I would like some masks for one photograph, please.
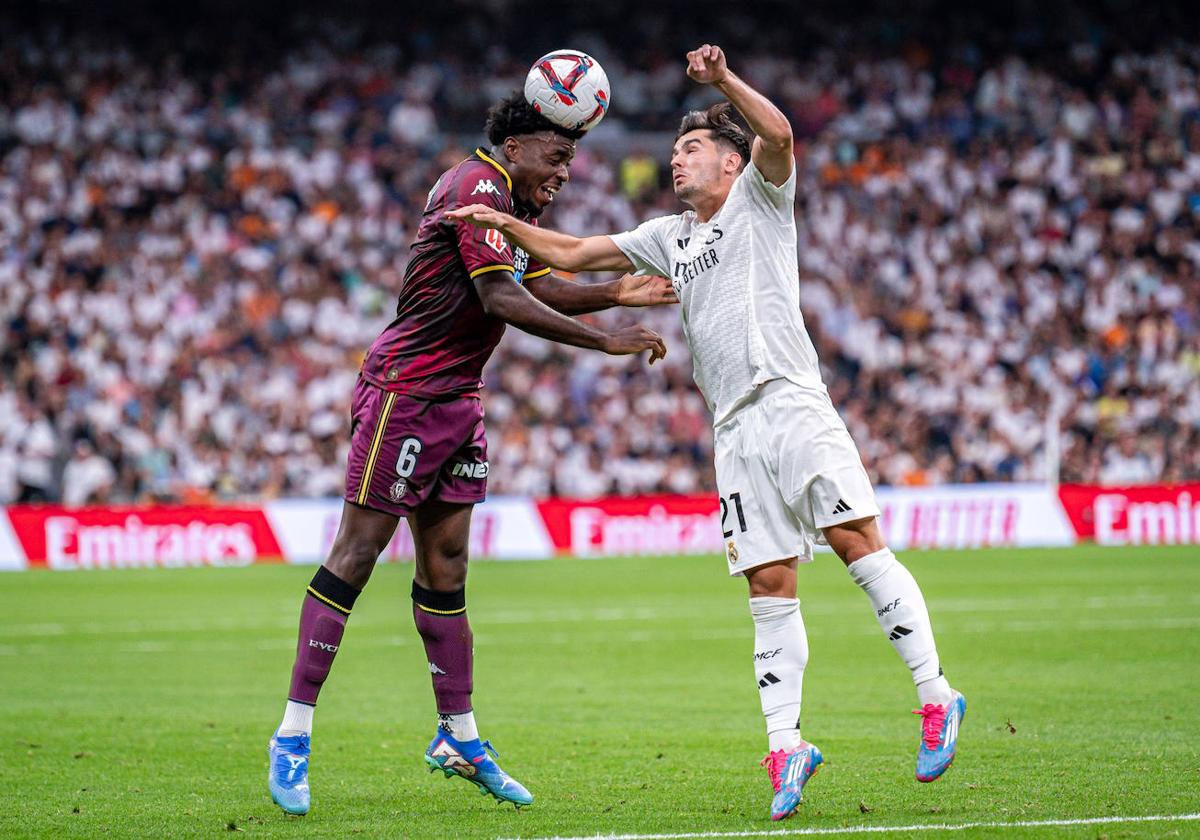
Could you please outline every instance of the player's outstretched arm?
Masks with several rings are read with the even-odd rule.
[[[580,238],[530,225],[484,204],[474,204],[445,212],[447,218],[472,224],[478,227],[500,230],[508,240],[548,266],[572,272],[609,270],[614,271],[633,271],[633,264],[608,236],[596,236]]]
[[[584,284],[551,274],[524,281],[525,288],[536,298],[556,311],[569,315],[585,314],[617,306],[636,307],[679,303],[670,281],[665,277],[628,275],[609,282]]]
[[[689,77],[702,84],[710,84],[717,88],[743,116],[756,136],[753,142],[751,156],[755,165],[766,179],[777,186],[781,186],[790,177],[793,165],[793,137],[790,124],[785,115],[769,100],[728,69],[726,58],[720,47],[706,44],[687,53],[687,72]]]
[[[473,281],[485,312],[533,335],[573,346],[600,350],[612,355],[628,355],[650,350],[650,364],[666,355],[665,341],[655,332],[639,324],[611,332],[604,331],[567,317],[539,301],[527,290],[515,281],[509,271],[492,271],[477,276]]]

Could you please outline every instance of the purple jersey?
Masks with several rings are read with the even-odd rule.
[[[501,233],[446,219],[444,212],[478,202],[536,224],[536,220],[514,206],[511,178],[503,166],[480,148],[473,155],[444,173],[431,190],[406,270],[394,319],[373,343],[364,361],[361,376],[381,389],[431,399],[479,392],[483,367],[502,337],[506,323],[485,313],[472,280],[494,270],[511,272],[517,282],[548,274],[550,269],[509,244]]]

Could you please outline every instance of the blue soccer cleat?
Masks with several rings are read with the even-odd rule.
[[[771,752],[761,761],[761,766],[767,766],[772,786],[775,792],[771,807],[771,819],[777,821],[791,816],[802,801],[803,788],[807,782],[817,771],[823,762],[823,756],[817,746],[802,741],[802,746],[794,751],[788,752],[781,750]]]
[[[287,813],[295,815],[305,815],[310,809],[310,794],[308,780],[308,769],[310,749],[310,737],[304,734],[290,737],[280,736],[277,731],[270,741],[268,750],[269,760],[269,789],[273,801]]]
[[[939,778],[955,759],[957,739],[966,708],[965,697],[955,690],[948,706],[927,704],[912,713],[922,716],[922,738],[918,753],[915,776],[918,782],[931,782]]]
[[[499,756],[489,742],[477,739],[461,742],[440,728],[424,754],[431,773],[440,770],[448,777],[456,775],[476,785],[483,795],[493,795],[498,801],[512,803],[518,809],[533,802],[533,796],[518,782],[502,770],[491,756]]]

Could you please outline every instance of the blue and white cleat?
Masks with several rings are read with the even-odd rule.
[[[277,731],[270,741],[268,750],[269,760],[269,789],[273,801],[287,813],[295,815],[305,815],[310,809],[310,793],[308,781],[308,770],[310,750],[310,737],[306,735],[287,737],[279,736]]]
[[[424,754],[431,773],[441,770],[447,777],[456,775],[476,785],[483,795],[493,795],[498,801],[512,803],[518,809],[533,802],[533,797],[526,788],[502,770],[491,756],[499,757],[489,741],[472,740],[460,742],[440,728]]]
[[[918,782],[931,782],[939,778],[955,759],[957,739],[966,708],[965,697],[955,690],[948,706],[927,704],[912,713],[922,716],[922,738],[918,753],[915,776]]]
[[[772,786],[775,792],[771,807],[771,819],[775,821],[784,819],[792,815],[802,801],[803,788],[807,782],[817,771],[823,762],[823,755],[815,745],[804,742],[801,747],[791,752],[780,750],[771,752],[761,761],[761,766],[767,766]]]

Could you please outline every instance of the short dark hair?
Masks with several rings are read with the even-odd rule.
[[[574,141],[584,136],[585,131],[572,131],[555,124],[534,109],[526,100],[522,91],[515,90],[489,110],[485,126],[485,133],[490,144],[498,147],[507,137],[526,135],[544,131],[552,131]]]
[[[695,130],[707,130],[712,134],[715,141],[729,146],[741,156],[743,168],[750,160],[750,134],[732,119],[733,109],[729,102],[720,102],[703,111],[691,111],[684,116],[676,136],[676,141],[685,134]]]

